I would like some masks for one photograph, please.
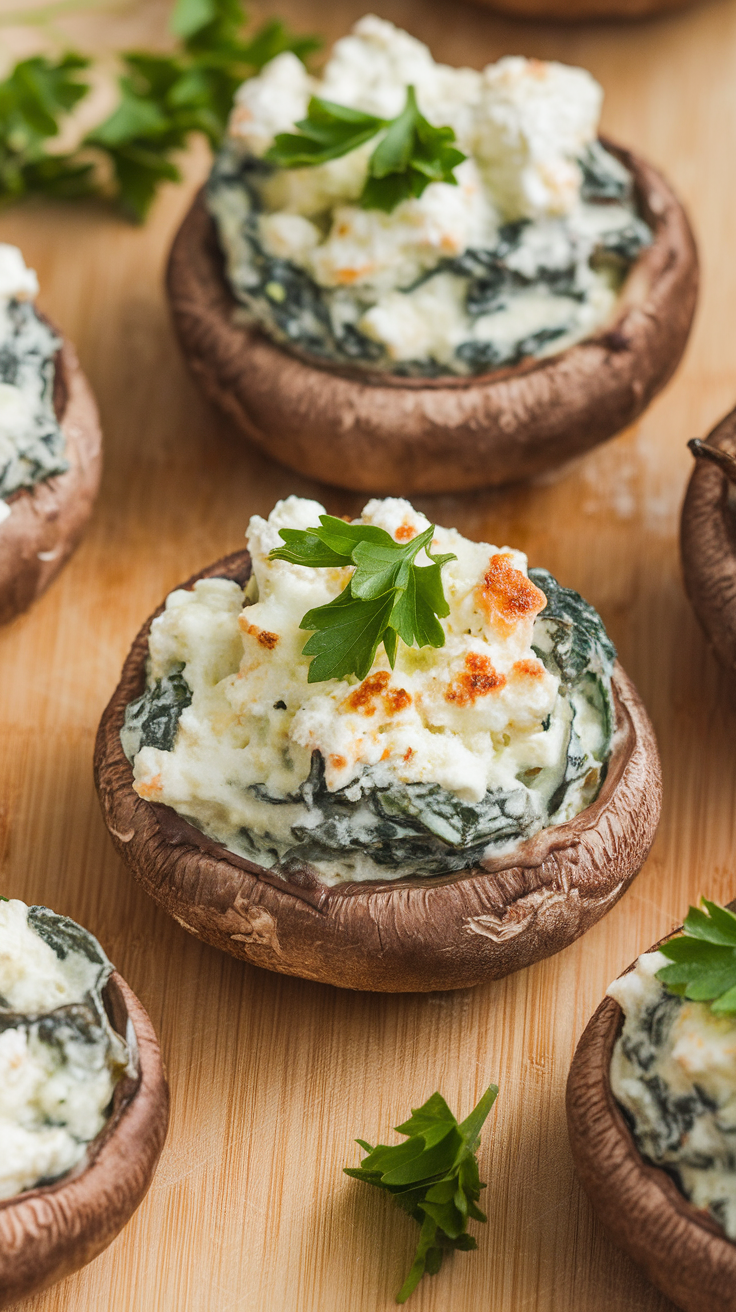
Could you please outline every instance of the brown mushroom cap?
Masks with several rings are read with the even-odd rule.
[[[104,994],[113,1026],[124,1037],[133,1029],[139,1054],[139,1078],[124,1077],[115,1088],[112,1113],[101,1133],[90,1145],[84,1166],[54,1184],[31,1189],[0,1203],[0,1309],[42,1290],[92,1260],[112,1241],[139,1205],[149,1188],[166,1136],[169,1113],[168,1089],[157,1038],[145,1009],[119,974],[113,971]]]
[[[169,258],[167,284],[175,326],[189,367],[208,395],[269,456],[310,477],[360,491],[402,495],[458,491],[525,478],[557,465],[614,435],[640,414],[673,373],[687,341],[697,294],[698,272],[694,240],[683,209],[659,172],[631,153],[606,143],[633,173],[643,215],[654,229],[654,241],[636,260],[621,291],[617,318],[604,330],[548,359],[533,359],[480,376],[415,379],[328,366],[288,352],[256,328],[234,322],[235,301],[225,279],[214,225],[200,192],[178,231]]]
[[[650,1280],[684,1312],[736,1312],[736,1247],[707,1213],[690,1203],[665,1171],[644,1161],[611,1090],[610,1071],[613,1048],[623,1026],[624,1012],[615,1000],[608,996],[600,1005],[585,1030],[576,1049],[567,1084],[567,1119],[572,1156],[582,1185],[598,1217],[612,1239],[643,1269]]]
[[[0,624],[6,623],[26,609],[42,594],[59,572],[79,542],[92,510],[101,478],[101,433],[95,400],[70,343],[64,339],[56,358],[54,401],[57,417],[64,432],[69,470],[14,493],[8,499],[12,514],[0,524]]]
[[[355,989],[398,992],[460,988],[503,976],[566,947],[608,911],[640,869],[652,844],[660,813],[661,778],[653,729],[634,687],[618,662],[614,672],[617,730],[607,775],[597,800],[570,822],[543,831],[519,846],[513,854],[450,876],[346,884],[328,888],[309,876],[291,883],[210,840],[168,807],[143,801],[132,788],[132,771],[120,743],[126,705],[143,692],[151,617],[138,635],[124,665],[119,684],[101,719],[95,750],[95,776],[103,815],[116,849],[149,894],[185,928],[204,941],[264,968]],[[223,559],[182,585],[190,588],[199,577],[229,577],[244,585],[250,573],[250,556],[244,551]]]
[[[697,460],[688,485],[681,518],[681,551],[685,586],[693,608],[720,662],[730,671],[736,670],[736,505],[729,505],[729,491],[733,486],[724,473],[708,460]],[[736,456],[736,410],[732,410],[707,437],[707,444]]]
[[[662,13],[671,13],[693,7],[694,0],[477,0],[475,1],[498,12],[517,17],[573,21],[614,18],[639,19]]]

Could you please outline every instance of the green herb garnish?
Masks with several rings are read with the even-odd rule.
[[[79,77],[91,62],[80,55],[71,53],[55,61],[39,56],[20,61],[0,84],[0,198],[18,198],[30,192],[65,197],[90,194],[92,165],[71,154],[47,154],[47,142],[59,134],[59,121],[89,92],[88,84]]]
[[[307,118],[296,123],[297,133],[278,133],[272,146],[265,154],[266,161],[283,168],[293,168],[319,164],[343,156],[387,129],[368,161],[368,175],[359,202],[363,208],[391,211],[404,199],[421,196],[431,182],[440,181],[458,185],[453,171],[467,156],[449,143],[456,141],[452,127],[435,128],[420,114],[413,86],[408,86],[405,106],[400,115],[392,120],[383,119],[316,97],[310,99]]]
[[[314,568],[355,567],[348,585],[332,602],[310,610],[302,619],[300,629],[316,630],[303,647],[304,654],[313,657],[308,672],[309,683],[352,675],[364,680],[371,666],[382,641],[390,664],[394,668],[399,637],[407,645],[442,647],[446,638],[438,619],[450,613],[441,582],[441,566],[456,558],[452,553],[434,556],[429,549],[436,528],[433,524],[406,544],[397,543],[390,534],[377,526],[347,523],[330,515],[321,515],[320,526],[306,530],[284,529],[278,531],[286,546],[272,550],[268,557]],[[432,563],[420,568],[414,561],[423,548]]]
[[[124,72],[119,81],[120,101],[111,115],[85,137],[79,150],[67,155],[48,154],[45,143],[59,133],[59,122],[89,90],[89,85],[78,77],[91,61],[73,52],[54,62],[40,56],[20,62],[0,85],[0,201],[37,193],[67,198],[100,194],[106,187],[98,179],[94,161],[101,156],[112,174],[114,195],[125,213],[143,221],[162,180],[178,181],[181,175],[174,158],[194,132],[203,134],[214,149],[221,143],[236,88],[278,54],[289,49],[302,58],[321,45],[315,38],[294,36],[277,20],[270,20],[248,41],[241,34],[245,16],[241,0],[177,0],[170,25],[179,42],[171,55],[126,52],[121,56]]]
[[[121,97],[118,107],[108,119],[86,137],[86,144],[104,151],[113,167],[121,206],[138,220],[143,220],[162,180],[178,181],[181,175],[171,155],[185,147],[190,133],[202,132],[213,149],[217,148],[225,132],[234,94],[240,84],[278,54],[288,50],[304,58],[321,44],[312,37],[294,37],[277,19],[266,23],[249,42],[240,36],[245,17],[241,0],[178,0],[170,24],[181,45],[171,57],[132,52],[122,56],[126,71],[119,81]]]
[[[718,1015],[736,1015],[736,914],[703,898],[702,903],[704,910],[691,906],[683,926],[684,933],[665,942],[659,950],[674,963],[659,970],[656,977],[672,992],[690,1000],[710,1002],[712,1011]]]
[[[425,1273],[437,1274],[446,1249],[472,1250],[477,1247],[476,1240],[466,1232],[469,1219],[486,1222],[487,1217],[477,1206],[480,1191],[487,1186],[480,1182],[476,1157],[481,1129],[498,1094],[498,1087],[491,1084],[467,1119],[459,1124],[439,1092],[435,1093],[402,1124],[395,1127],[397,1133],[407,1136],[406,1142],[393,1146],[378,1145],[374,1148],[362,1139],[355,1140],[367,1153],[359,1168],[344,1168],[345,1174],[390,1192],[398,1205],[422,1226],[417,1251],[411,1268],[397,1296],[397,1303],[405,1303]]]

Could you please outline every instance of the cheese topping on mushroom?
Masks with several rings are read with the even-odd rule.
[[[39,288],[35,272],[25,266],[20,249],[0,243],[0,523],[12,512],[5,499],[13,493],[68,469],[63,432],[56,418],[53,404],[55,356],[62,343],[37,314],[33,302]]]
[[[107,1019],[101,992],[113,968],[93,936],[73,922],[42,907],[27,907],[22,901],[0,899],[0,1200],[59,1177],[82,1162],[89,1144],[103,1128],[116,1083],[127,1068],[134,1069],[133,1059]]]
[[[637,1146],[648,1159],[675,1175],[685,1196],[698,1208],[707,1209],[732,1240],[736,1240],[736,1017],[716,1016],[706,1003],[688,1001],[669,992],[656,977],[656,971],[671,964],[661,951],[641,955],[634,969],[618,979],[607,990],[625,1012],[625,1024],[613,1052],[610,1083],[615,1097],[632,1119]]]
[[[413,374],[478,373],[529,355],[547,355],[588,335],[611,315],[624,273],[652,234],[636,212],[630,173],[595,140],[603,92],[586,70],[512,56],[479,71],[436,64],[426,46],[389,23],[369,14],[336,44],[319,82],[288,52],[278,56],[237,92],[227,140],[212,173],[207,193],[235,294],[268,334],[307,352],[368,367]],[[420,111],[434,127],[450,126],[466,159],[454,169],[458,186],[433,181],[420,196],[403,200],[390,212],[359,205],[375,138],[340,157],[312,167],[275,168],[262,159],[280,132],[292,132],[314,96],[388,120],[402,112],[407,86],[414,86]]]
[[[268,558],[283,527],[304,529],[317,524],[322,505],[292,497],[278,504],[267,520],[253,516],[247,536],[254,571],[245,593],[231,579],[206,579],[169,595],[164,613],[151,625],[148,690],[128,708],[121,740],[134,766],[134,786],[142,798],[167,804],[233,850],[283,872],[294,861],[306,863],[327,882],[464,868],[491,846],[495,851],[581,810],[597,793],[610,749],[612,646],[593,610],[540,570],[532,581],[522,552],[467,540],[454,529],[437,528],[431,550],[456,554],[441,572],[450,614],[441,621],[446,641],[441,648],[400,646],[393,671],[381,646],[366,677],[308,683],[309,658],[302,654],[307,635],[299,626],[305,613],[338,597],[350,575],[350,569],[314,569]],[[377,525],[403,543],[428,528],[428,521],[405,500],[370,500],[358,522]],[[586,612],[590,642],[576,626],[581,607]]]

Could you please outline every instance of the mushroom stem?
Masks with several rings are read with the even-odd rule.
[[[710,445],[707,441],[695,438],[688,441],[688,447],[696,458],[705,458],[717,464],[731,484],[736,484],[736,457],[722,448]]]

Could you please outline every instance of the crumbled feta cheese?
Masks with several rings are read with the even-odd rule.
[[[177,708],[173,699],[164,703],[179,715],[177,733],[166,748],[124,729],[123,744],[134,762],[134,786],[142,798],[168,804],[238,851],[244,830],[266,831],[276,848],[288,848],[293,828],[315,824],[302,795],[317,752],[324,765],[324,782],[330,792],[379,781],[381,787],[422,785],[439,787],[471,806],[483,803],[490,791],[516,796],[524,772],[540,773],[554,793],[565,762],[573,711],[556,678],[532,647],[535,619],[547,602],[544,593],[529,580],[523,553],[467,540],[454,529],[436,528],[432,550],[457,556],[443,567],[443,586],[451,613],[441,623],[445,633],[444,647],[407,648],[401,641],[394,670],[381,647],[365,680],[352,678],[309,684],[301,621],[306,612],[337,597],[351,577],[349,568],[315,569],[269,559],[269,552],[282,544],[278,529],[314,527],[325,510],[319,503],[292,497],[278,503],[268,520],[253,516],[247,534],[254,572],[245,597],[236,583],[222,579],[201,579],[192,590],[172,592],[150,632],[149,689],[163,688],[175,669],[191,691],[191,703]],[[409,541],[429,524],[406,500],[370,500],[358,521],[381,527],[399,541]],[[591,715],[579,723],[592,766],[605,738],[600,716]],[[587,786],[581,777],[578,810]],[[429,564],[423,552],[416,563]]]
[[[0,243],[0,298],[6,299],[13,298],[20,300],[28,299],[33,300],[37,295],[39,290],[37,277],[35,271],[26,267],[20,249],[12,245]]]
[[[532,218],[571,213],[579,201],[581,175],[577,160],[586,146],[595,141],[602,102],[602,89],[585,70],[523,57],[507,57],[483,70],[483,88],[478,109],[474,151],[505,219]]]
[[[459,255],[470,246],[488,246],[494,243],[497,227],[496,216],[483,190],[473,160],[467,160],[457,169],[458,185],[434,184],[420,198],[403,201],[392,213],[343,205],[334,211],[330,233],[326,240],[312,247],[303,262],[322,287],[366,286],[390,293],[394,287],[407,287],[424,271],[435,266],[439,258],[449,258]]]
[[[230,137],[259,157],[267,150],[277,133],[292,130],[295,123],[306,115],[312,83],[302,62],[292,52],[284,52],[267,63],[259,75],[244,82],[236,93],[229,123]]]

